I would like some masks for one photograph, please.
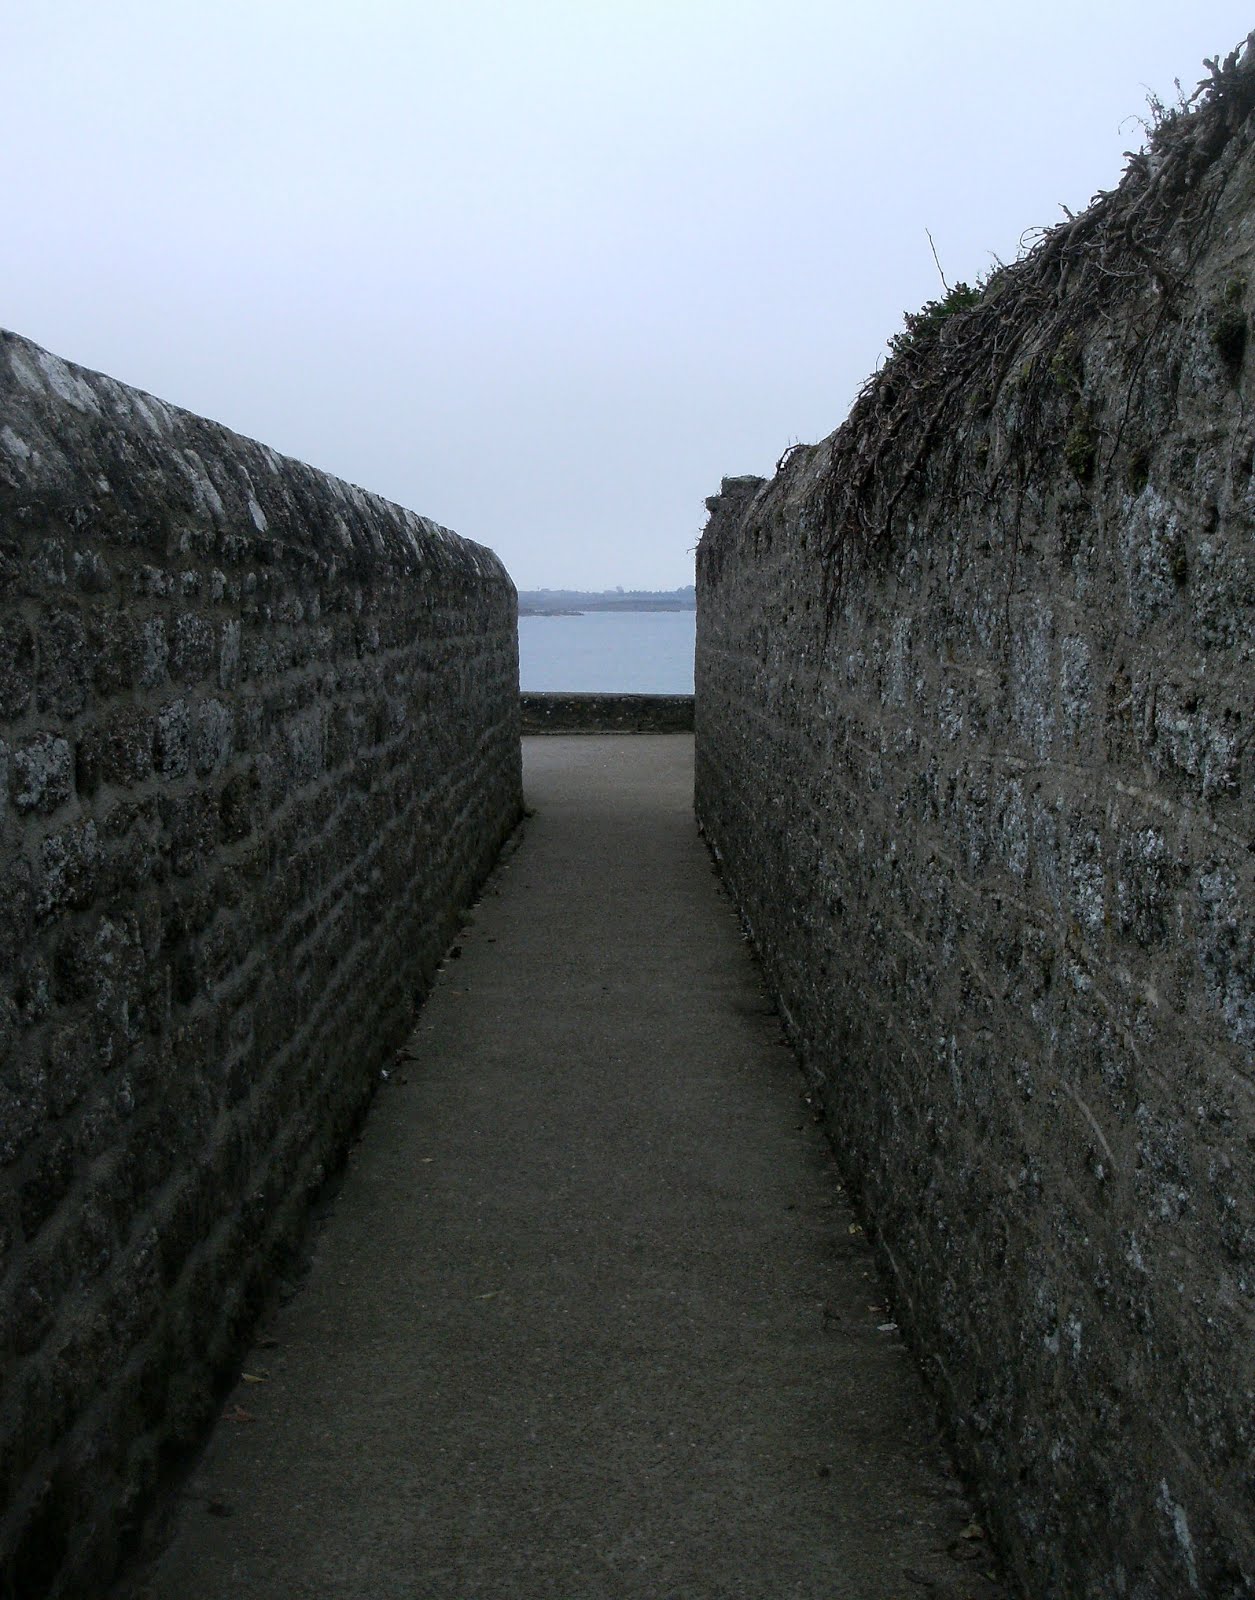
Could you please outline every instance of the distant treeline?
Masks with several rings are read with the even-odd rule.
[[[690,585],[667,591],[637,591],[620,589],[595,592],[560,589],[544,589],[518,592],[518,607],[520,615],[573,614],[590,611],[673,611],[694,610],[696,605],[695,587]]]

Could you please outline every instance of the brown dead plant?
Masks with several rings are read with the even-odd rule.
[[[926,496],[972,497],[991,503],[1011,490],[1013,504],[1045,447],[1061,451],[1081,484],[1097,471],[1099,440],[1083,403],[1086,340],[1117,308],[1140,296],[1155,319],[1167,316],[1200,250],[1222,186],[1204,181],[1223,155],[1235,156],[1252,141],[1251,112],[1255,105],[1255,36],[1254,32],[1225,58],[1206,61],[1208,76],[1171,110],[1154,101],[1147,145],[1131,153],[1118,188],[1099,193],[1084,212],[1037,232],[1025,257],[996,269],[975,291],[961,284],[907,319],[906,328],[891,341],[891,356],[863,387],[808,491],[806,513],[822,547],[829,623],[852,555],[886,545],[898,519]],[[1057,418],[1062,397],[1070,416],[1066,437],[1046,439],[1045,418]],[[996,408],[1000,437],[980,441]],[[1131,357],[1130,392],[1141,355]],[[1119,437],[1101,441],[1113,455]]]

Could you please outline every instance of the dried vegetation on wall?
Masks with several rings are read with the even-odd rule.
[[[698,813],[768,970],[895,1288],[895,1308],[929,1375],[1015,1575],[1034,1596],[1243,1596],[1255,1591],[1255,469],[1255,379],[1247,335],[1255,297],[1255,62],[1249,51],[1214,64],[1194,101],[1166,117],[1121,184],[981,287],[915,317],[835,435],[787,454],[772,481],[726,480],[700,547],[696,717]]]

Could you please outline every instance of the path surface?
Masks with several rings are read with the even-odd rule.
[[[498,870],[421,1015],[409,1054],[382,1088],[301,1288],[269,1322],[241,1383],[184,1494],[172,1545],[126,1592],[159,1600],[601,1600],[810,1600],[989,1600],[982,1541],[958,1538],[970,1516],[944,1465],[909,1358],[877,1303],[876,1280],[794,1065],[693,823],[691,736],[544,738],[526,742],[530,818],[517,849]]]

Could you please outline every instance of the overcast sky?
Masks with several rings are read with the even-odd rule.
[[[1255,10],[1226,0],[967,0],[958,6],[891,0],[442,0],[195,0],[0,0],[0,131],[5,160],[0,250],[0,325],[390,497],[498,550],[520,586],[670,587],[691,581],[693,548],[721,474],[769,473],[784,447],[831,432],[907,311],[941,292],[925,228],[952,283],[1016,256],[1021,234],[1115,184],[1152,89],[1168,100],[1255,25]]]

